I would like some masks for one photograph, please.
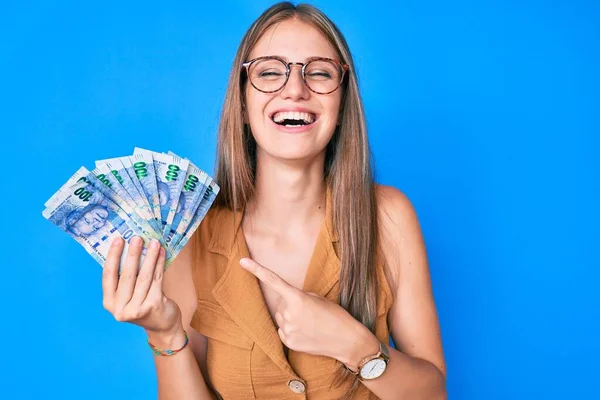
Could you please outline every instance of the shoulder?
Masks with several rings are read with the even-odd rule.
[[[392,186],[380,185],[376,185],[375,190],[379,217],[379,221],[382,226],[379,228],[390,228],[389,232],[381,232],[396,239],[400,238],[402,232],[413,229],[419,225],[417,215],[414,207],[412,203],[406,195],[398,189]]]
[[[380,245],[388,268],[396,285],[401,271],[419,264],[413,261],[424,257],[424,244],[419,220],[415,208],[409,198],[400,190],[392,186],[376,185],[375,191],[377,204]]]

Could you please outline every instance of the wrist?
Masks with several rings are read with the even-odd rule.
[[[158,331],[146,330],[149,342],[158,347],[168,349],[173,349],[180,348],[185,342],[186,338],[186,334],[180,323],[178,325],[169,330],[165,331]]]
[[[357,371],[362,360],[367,357],[378,353],[380,348],[380,343],[376,336],[369,330],[361,324],[362,329],[354,333],[343,355],[337,358],[337,359],[353,371]]]

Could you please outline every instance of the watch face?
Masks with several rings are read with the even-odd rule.
[[[373,379],[377,378],[381,376],[385,370],[387,365],[385,361],[382,359],[377,358],[369,361],[363,367],[360,372],[361,377],[366,380]]]

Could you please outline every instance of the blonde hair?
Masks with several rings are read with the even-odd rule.
[[[256,143],[248,127],[244,122],[244,90],[247,80],[241,66],[259,39],[269,27],[289,19],[297,19],[313,26],[325,36],[337,51],[339,59],[350,67],[342,86],[337,90],[343,90],[337,129],[326,149],[325,169],[324,174],[326,182],[331,191],[333,224],[339,238],[341,267],[339,304],[374,333],[375,329],[377,295],[379,287],[376,271],[376,259],[378,251],[378,226],[376,212],[376,201],[370,150],[368,144],[365,118],[352,57],[345,39],[335,24],[319,10],[311,5],[283,2],[274,5],[265,11],[251,26],[243,38],[234,59],[219,125],[216,164],[216,180],[221,189],[215,203],[238,211],[245,206],[253,194],[256,169]],[[341,367],[334,383],[340,384],[351,376]],[[358,385],[356,379],[347,397],[352,395]]]

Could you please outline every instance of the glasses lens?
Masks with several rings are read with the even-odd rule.
[[[274,59],[264,59],[253,62],[249,71],[249,76],[252,83],[259,90],[267,92],[276,91],[280,89],[284,85],[286,78],[286,65],[281,61]]]
[[[310,89],[318,93],[328,93],[334,91],[341,83],[343,71],[341,67],[334,62],[325,60],[315,60],[307,63],[305,70],[305,76],[306,82]]]

